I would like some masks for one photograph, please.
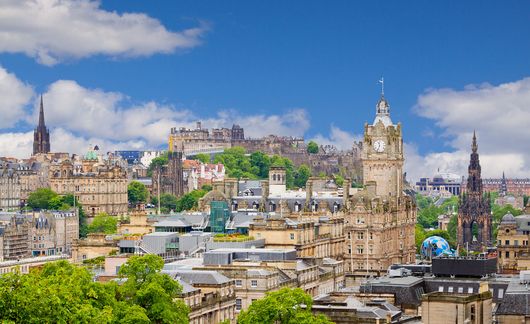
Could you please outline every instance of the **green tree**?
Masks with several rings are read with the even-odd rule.
[[[415,227],[415,242],[417,253],[421,252],[420,251],[420,248],[422,243],[426,237],[425,236],[425,231],[421,225],[420,224],[416,224]]]
[[[177,197],[168,193],[165,193],[160,195],[160,206],[161,210],[163,213],[167,213],[171,211],[177,211],[178,200]],[[151,203],[155,205],[156,206],[158,206],[158,200],[156,196],[151,197]]]
[[[145,309],[145,314],[151,322],[158,323],[188,323],[188,308],[182,301],[177,299],[183,288],[177,282],[167,275],[159,273],[164,264],[163,258],[150,254],[143,256],[133,256],[119,269],[119,276],[128,280],[119,287],[120,294],[125,302],[141,307],[136,309],[137,313],[134,317],[144,317],[140,309]],[[128,321],[132,322],[132,318]]]
[[[92,223],[88,225],[88,233],[98,233],[113,234],[117,232],[117,222],[118,224],[117,218],[109,215],[105,213],[100,213],[94,217]]]
[[[315,154],[319,152],[319,147],[317,143],[313,141],[310,141],[307,146],[307,152],[310,154]]]
[[[29,207],[36,210],[45,209],[50,209],[50,201],[54,198],[58,197],[57,193],[48,188],[40,188],[30,194],[27,202]]]
[[[93,281],[93,276],[86,268],[77,266],[65,261],[47,263],[40,269],[34,269],[28,274],[10,273],[0,276],[0,322],[30,323],[188,323],[188,307],[178,298],[182,287],[167,275],[159,273],[164,261],[160,257],[153,255],[146,256],[135,256],[122,266],[119,273],[123,283],[119,285],[115,282],[102,283]]]
[[[268,292],[264,298],[256,300],[249,306],[248,310],[240,312],[238,319],[238,324],[252,324],[256,323],[269,324],[277,323],[286,324],[304,323],[325,324],[333,323],[323,315],[312,315],[311,310],[313,301],[310,295],[306,294],[301,288],[282,288],[280,291]]]
[[[198,153],[194,158],[194,159],[206,164],[209,163],[210,163],[211,160],[210,155],[202,153]]]
[[[145,185],[137,181],[132,181],[128,186],[128,199],[129,203],[135,205],[139,203],[145,203],[147,200],[149,193]]]
[[[156,168],[161,167],[162,167],[168,164],[168,154],[169,153],[165,152],[160,155],[160,156],[153,159],[150,164],[147,171],[147,174],[150,178],[152,175],[152,173]]]
[[[212,185],[204,184],[203,186],[202,184],[201,190],[206,191],[204,192],[208,192],[212,190],[213,189]]]
[[[250,160],[252,168],[254,168],[255,172],[255,174],[260,178],[264,178],[262,179],[268,178],[268,175],[271,162],[269,157],[265,154],[262,152],[257,151],[257,152],[252,153],[250,156]]]
[[[345,178],[338,174],[336,175],[335,176],[335,182],[338,187],[343,187],[344,182]]]
[[[309,167],[307,165],[303,164],[297,169],[297,170],[294,177],[294,186],[301,188],[305,187],[307,181],[311,175],[311,171]]]

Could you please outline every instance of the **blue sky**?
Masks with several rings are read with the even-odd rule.
[[[513,132],[509,119],[501,122],[499,129],[484,126],[493,119],[507,118],[503,101],[507,100],[517,120],[530,120],[528,104],[530,64],[530,1],[483,2],[365,1],[136,1],[104,0],[89,7],[78,6],[76,15],[62,17],[59,37],[53,37],[57,27],[38,27],[31,34],[38,39],[28,44],[0,45],[0,67],[27,87],[26,96],[32,99],[18,102],[25,114],[32,114],[39,93],[45,93],[45,103],[67,110],[78,102],[63,97],[77,93],[87,97],[79,105],[86,104],[91,96],[96,96],[95,102],[126,115],[129,110],[152,104],[160,116],[146,131],[156,126],[165,127],[173,122],[190,123],[198,117],[216,126],[220,110],[224,112],[221,124],[230,123],[231,117],[252,129],[256,125],[268,131],[264,123],[281,123],[284,118],[295,119],[269,130],[290,132],[342,145],[362,133],[364,121],[372,121],[380,90],[377,80],[383,75],[385,79],[385,94],[391,105],[392,119],[403,123],[405,140],[409,148],[411,173],[432,172],[439,168],[445,171],[461,173],[465,167],[469,134],[477,127],[492,177],[505,167],[517,176],[526,176],[530,158],[516,144],[509,150],[498,138],[528,142],[528,132]],[[158,131],[160,139],[146,138],[125,128],[115,129],[119,136],[103,131],[101,136],[83,125],[77,127],[53,115],[61,111],[52,109],[49,126],[67,134],[72,143],[64,149],[74,150],[90,141],[101,140],[109,146],[157,147],[164,140],[163,131]],[[102,24],[91,20],[96,14],[113,15],[117,22],[127,13],[138,13],[151,18],[150,22],[137,22],[148,32],[140,33],[133,22],[115,34],[101,26],[101,38],[119,38],[125,48],[121,50],[91,39],[86,40],[68,31],[82,28],[90,34],[92,24]],[[25,141],[17,147],[0,142],[0,155],[23,154],[33,119],[19,114],[12,123],[5,123],[0,130],[7,142],[13,143],[18,134],[26,133]],[[31,20],[13,23],[4,19],[0,23],[0,41],[13,34],[24,42],[24,24],[32,24]],[[167,34],[178,34],[193,28],[196,33],[169,46]],[[0,18],[13,14],[7,10],[21,5],[14,2],[0,7]],[[187,111],[162,122],[164,111]],[[162,36],[149,29],[153,22],[166,31]],[[43,0],[40,4],[63,6],[65,2],[57,0]],[[99,127],[95,116],[87,116],[87,124]],[[83,119],[83,112],[91,109],[89,105],[75,115]],[[78,28],[78,21],[84,19],[86,24]],[[482,111],[484,103],[488,103],[489,111]],[[44,16],[49,11],[37,9]],[[458,110],[464,110],[460,121]],[[482,122],[480,116],[489,116]]]

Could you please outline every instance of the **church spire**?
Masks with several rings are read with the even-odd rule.
[[[34,131],[33,154],[34,155],[41,153],[50,153],[50,144],[49,131],[46,126],[45,121],[44,114],[43,99],[42,94],[40,99],[39,116],[39,121],[37,127]]]
[[[43,98],[41,94],[40,101],[39,119],[38,125],[38,129],[46,128],[45,127],[44,113],[43,102]]]

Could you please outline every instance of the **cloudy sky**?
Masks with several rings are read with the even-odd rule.
[[[360,138],[366,121],[372,121],[380,90],[377,80],[384,75],[386,96],[390,103],[392,119],[403,123],[407,154],[406,170],[411,177],[430,176],[438,170],[465,174],[473,129],[477,131],[483,171],[486,176],[498,176],[504,171],[511,177],[529,177],[530,171],[530,2],[522,1],[447,3],[380,1],[174,1],[106,0],[100,1],[24,0],[2,0],[0,7],[0,156],[28,157],[30,150],[40,94],[44,97],[47,124],[52,132],[52,151],[85,152],[89,144],[96,144],[107,150],[164,148],[170,127],[191,126],[200,119],[206,127],[242,125],[249,137],[272,134],[303,136],[346,148]]]

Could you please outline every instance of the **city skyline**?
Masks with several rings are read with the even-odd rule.
[[[170,127],[191,126],[200,119],[206,128],[241,124],[251,137],[270,134],[302,136],[346,148],[361,138],[364,122],[372,122],[380,90],[378,79],[385,77],[385,95],[389,102],[393,120],[403,122],[406,160],[405,171],[414,178],[431,175],[438,170],[464,174],[470,151],[469,144],[474,128],[477,132],[484,177],[499,177],[504,170],[509,177],[524,177],[529,174],[528,135],[530,84],[526,59],[530,53],[529,45],[519,41],[530,34],[524,18],[529,6],[516,1],[512,7],[474,2],[457,6],[408,4],[408,10],[394,10],[399,5],[386,2],[353,5],[342,1],[326,8],[314,2],[262,7],[256,4],[194,5],[175,5],[160,0],[159,6],[148,6],[138,2],[67,2],[41,1],[41,8],[22,2],[3,7],[0,37],[5,40],[0,50],[0,88],[4,101],[0,109],[4,120],[0,124],[0,156],[28,157],[31,153],[32,136],[37,120],[39,94],[43,94],[47,122],[52,140],[52,151],[84,152],[91,142],[107,149],[151,149],[165,147]],[[73,27],[79,22],[106,33],[113,23],[117,26],[107,42],[99,42],[84,34],[72,39],[74,28],[55,29],[52,24],[58,18]],[[22,12],[40,23],[40,39],[25,37],[25,28],[37,28],[26,18],[14,22]],[[62,17],[50,8],[51,4],[70,8]],[[133,29],[136,35],[150,35],[141,39],[129,40]],[[510,20],[495,21],[496,15],[510,15]],[[499,44],[510,44],[510,50],[499,50]]]

